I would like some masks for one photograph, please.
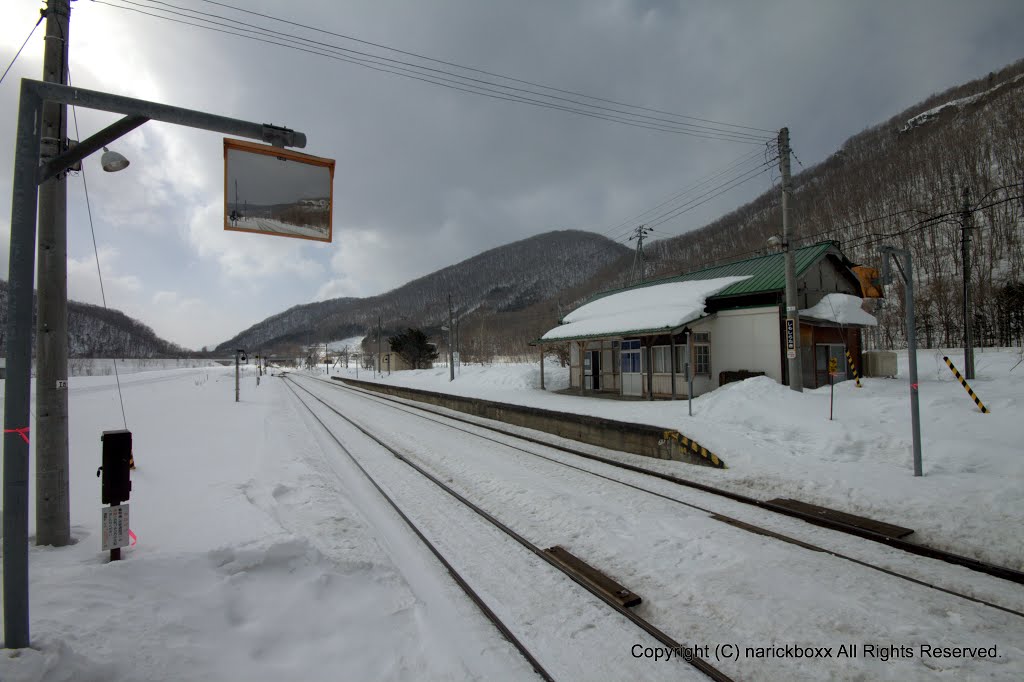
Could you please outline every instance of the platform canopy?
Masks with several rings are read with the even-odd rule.
[[[706,299],[747,278],[746,276],[730,276],[704,280],[681,281],[637,287],[608,294],[595,299],[574,310],[563,318],[562,323],[541,336],[540,343],[595,338],[646,335],[667,333],[705,315]]]
[[[815,320],[820,320],[850,326],[877,326],[876,318],[862,309],[863,298],[841,293],[831,293],[826,295],[814,306],[800,311],[800,317]]]

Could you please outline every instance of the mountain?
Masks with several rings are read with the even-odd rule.
[[[630,252],[627,248],[600,235],[579,231],[554,231],[493,249],[415,280],[382,295],[366,298],[341,298],[296,306],[256,324],[218,346],[221,351],[239,348],[270,350],[292,344],[319,342],[361,335],[377,327],[379,317],[390,334],[406,327],[423,328],[436,333],[448,322],[449,295],[453,314],[461,318],[514,312],[550,299],[559,293],[592,280],[601,271]]]
[[[794,175],[790,207],[791,243],[795,246],[834,239],[853,261],[880,267],[879,245],[909,249],[914,260],[915,304],[919,344],[929,347],[960,345],[964,329],[961,224],[970,225],[970,266],[973,306],[968,316],[977,346],[1024,344],[1024,59],[978,80],[947,89],[848,139],[831,157]],[[321,342],[367,333],[381,318],[385,336],[407,326],[422,327],[441,337],[440,326],[447,324],[447,293],[460,320],[460,347],[469,360],[485,360],[496,355],[527,355],[528,343],[556,324],[563,314],[598,291],[624,285],[633,259],[631,251],[598,235],[582,232],[553,232],[495,249],[407,284],[381,296],[364,299],[339,299],[298,306],[261,322],[221,345],[221,349]],[[655,277],[700,269],[716,263],[765,253],[767,239],[781,231],[780,191],[775,188],[702,228],[680,236],[646,243],[645,254]],[[887,298],[870,304],[881,325],[866,337],[867,347],[892,348],[906,343],[902,285],[890,287]]]
[[[83,303],[68,301],[68,311],[69,357],[100,358],[116,357],[123,358],[184,357],[192,352],[158,337],[151,328],[119,311]],[[0,279],[0,354],[6,355],[8,283]],[[33,349],[34,345],[35,328],[33,323]]]

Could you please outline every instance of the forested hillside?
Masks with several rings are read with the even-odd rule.
[[[595,274],[627,253],[628,249],[600,235],[577,231],[558,231],[543,234],[490,250],[452,266],[415,280],[382,295],[362,299],[342,298],[297,306],[260,322],[220,345],[218,349],[245,348],[269,350],[366,334],[381,321],[386,335],[407,327],[422,327],[436,334],[448,321],[450,295],[453,316],[464,319],[476,314],[494,315],[522,310],[592,280]]]
[[[881,264],[877,248],[884,244],[910,250],[913,256],[918,340],[925,347],[961,345],[964,321],[961,227],[964,216],[970,226],[970,265],[976,345],[1007,345],[1024,341],[1024,119],[1024,60],[999,72],[936,95],[849,140],[827,160],[795,175],[791,217],[797,246],[825,239],[837,240],[850,259],[873,266]],[[698,231],[651,244],[649,253],[662,274],[698,269],[713,262],[752,255],[763,250],[768,237],[781,231],[780,194],[776,191],[764,195]],[[905,344],[902,286],[891,287],[879,311],[882,325],[868,342],[884,348]]]
[[[185,357],[190,352],[157,336],[151,328],[119,311],[105,309],[99,306],[68,301],[69,357],[92,358],[134,358]],[[8,283],[0,279],[0,354],[6,355],[7,309]],[[33,349],[35,331],[33,326]]]

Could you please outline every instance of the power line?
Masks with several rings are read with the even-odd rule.
[[[309,53],[396,75],[478,95],[563,111],[638,127],[708,139],[754,144],[763,144],[767,138],[740,131],[680,122],[612,108],[492,82],[333,45],[273,30],[221,16],[181,7],[157,0],[149,1],[172,9],[140,4],[131,0],[121,0],[125,5],[93,0],[95,4],[99,4],[181,24]],[[221,23],[194,14],[209,16],[231,23]],[[168,15],[184,17],[193,21],[175,19]],[[196,20],[213,26],[194,23]]]
[[[462,65],[457,63],[433,58],[423,55],[333,32],[320,28],[299,23],[212,0],[201,0],[207,3],[302,28],[401,54],[460,69],[544,89],[637,109],[720,126],[757,131],[774,135],[777,131],[742,125],[732,124],[659,110],[588,95],[574,91],[562,89]]]
[[[41,10],[40,17],[21,46],[8,66],[5,70],[2,76],[0,76],[0,83],[1,83],[15,63],[23,50],[42,21],[45,16],[45,12]]]
[[[651,214],[676,200],[726,174],[754,160],[761,154],[760,150],[754,150],[735,159],[724,168],[709,175],[684,188],[658,204],[601,232],[605,235],[614,230],[618,230],[627,225],[635,224],[644,220]]]
[[[665,213],[649,222],[650,226],[657,226],[675,218],[706,203],[719,196],[725,192],[762,175],[771,169],[771,165],[763,164],[726,183],[720,185],[697,197],[680,207]]]

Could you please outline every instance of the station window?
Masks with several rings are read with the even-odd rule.
[[[694,375],[711,375],[711,358],[710,334],[706,332],[702,333],[694,333],[692,344],[693,351],[692,366]]]

